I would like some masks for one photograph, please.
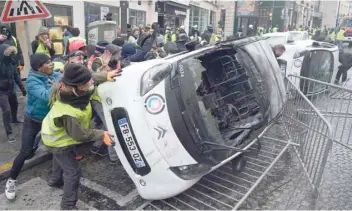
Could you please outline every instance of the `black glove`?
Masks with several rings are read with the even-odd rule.
[[[21,90],[23,96],[26,96],[27,93],[24,87],[22,87]]]

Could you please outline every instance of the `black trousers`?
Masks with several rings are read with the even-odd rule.
[[[342,82],[345,82],[347,79],[347,71],[352,67],[348,66],[347,67],[345,66],[341,66],[343,65],[339,66],[338,71],[336,75],[336,82],[339,82],[341,77],[342,74]]]
[[[38,144],[40,140],[40,133],[42,123],[39,121],[35,121],[29,117],[25,116],[22,132],[22,143],[20,152],[15,159],[10,173],[10,178],[13,179],[17,179],[18,176],[24,164],[25,160],[32,158],[38,146]]]
[[[3,123],[5,131],[7,135],[12,134],[11,120],[17,120],[18,101],[17,98],[15,91],[14,91],[6,93],[0,92],[0,106],[2,110]]]

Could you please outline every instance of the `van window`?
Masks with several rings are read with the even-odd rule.
[[[331,79],[333,72],[334,58],[332,53],[328,51],[318,50],[316,50],[305,56],[302,67],[301,74],[302,76],[329,83]],[[322,87],[318,86],[313,87],[309,87],[308,93],[309,92],[313,92],[313,93],[321,91]]]

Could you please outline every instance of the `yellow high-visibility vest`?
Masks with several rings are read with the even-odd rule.
[[[42,140],[45,145],[50,147],[59,148],[78,144],[80,143],[72,138],[72,137],[68,135],[64,127],[57,127],[54,122],[54,119],[67,115],[79,119],[82,127],[85,128],[89,128],[92,115],[92,109],[90,103],[87,105],[86,109],[82,110],[78,108],[75,108],[68,104],[65,104],[59,101],[56,101],[51,109],[47,115],[44,119],[42,123],[41,134]]]

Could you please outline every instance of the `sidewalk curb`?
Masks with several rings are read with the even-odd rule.
[[[26,170],[34,166],[42,163],[52,158],[52,154],[46,150],[43,149],[46,147],[40,147],[36,152],[35,156],[31,159],[30,160],[26,160],[22,168],[21,172]],[[10,172],[12,167],[12,162],[10,167],[5,170],[0,172],[0,180],[4,180],[6,179],[10,176]]]

